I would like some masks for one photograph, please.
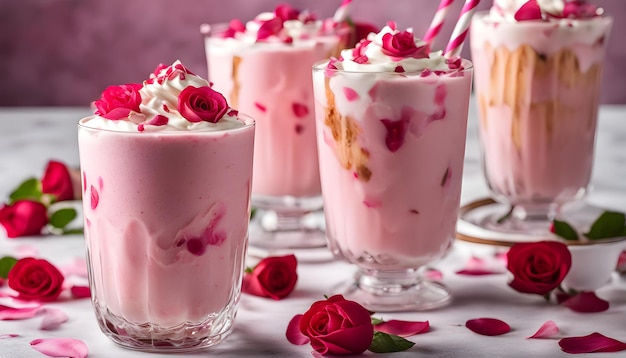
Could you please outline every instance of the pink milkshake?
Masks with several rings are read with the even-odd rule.
[[[423,285],[417,278],[417,269],[443,256],[450,247],[454,238],[461,188],[469,100],[472,76],[471,62],[463,60],[448,61],[440,52],[430,52],[427,44],[415,38],[410,30],[400,31],[392,23],[377,34],[372,34],[353,49],[343,51],[339,60],[334,59],[315,65],[313,76],[315,93],[318,146],[328,241],[332,252],[361,268],[359,289],[372,292],[381,287]],[[372,309],[381,310],[429,307],[428,299],[415,294],[400,307],[394,302],[385,301],[384,293],[372,294],[356,293],[354,298]]]
[[[610,18],[600,16],[601,10],[588,3],[540,0],[537,7],[529,7],[524,0],[496,0],[491,12],[475,15],[471,30],[472,58],[476,67],[476,91],[480,115],[480,134],[486,180],[496,200],[515,207],[513,218],[523,221],[534,217],[546,221],[563,204],[583,198],[591,178],[601,78],[608,34],[612,23]],[[508,230],[530,230],[528,225],[504,223]]]
[[[82,119],[79,125],[79,144],[83,186],[85,230],[93,302],[98,322],[103,332],[115,342],[129,348],[148,351],[189,351],[217,344],[230,333],[237,309],[247,242],[254,132],[254,121],[231,109],[222,95],[210,88],[209,83],[190,72],[178,61],[171,66],[160,68],[142,85],[111,86],[105,91],[101,100],[96,101],[96,115]]]

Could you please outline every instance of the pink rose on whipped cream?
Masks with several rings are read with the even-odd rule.
[[[223,117],[229,109],[227,102],[224,96],[220,93],[207,86],[197,88],[195,87],[187,87],[179,94],[178,101],[178,110],[182,116],[191,122],[195,122],[206,121],[214,123]]]
[[[417,46],[413,33],[406,30],[405,31],[393,33],[387,33],[383,35],[382,42],[382,52],[386,55],[398,58],[405,58],[409,57],[418,58],[428,58],[428,46],[426,45]]]
[[[142,86],[139,84],[125,84],[117,86],[110,86],[106,88],[102,94],[100,99],[95,101],[93,104],[96,108],[95,114],[111,120],[118,120],[127,118],[131,112],[138,112],[140,111],[139,107],[142,101],[139,91]]]
[[[582,19],[600,16],[604,13],[603,9],[581,0],[494,0],[490,15],[493,19],[501,21],[524,21],[539,20],[562,19]]]

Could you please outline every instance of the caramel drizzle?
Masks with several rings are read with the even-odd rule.
[[[238,76],[239,69],[242,59],[240,56],[233,56],[232,65],[232,77],[233,87],[230,94],[230,107],[234,108],[238,108],[239,93],[240,89],[240,84]]]
[[[327,106],[325,109],[325,119],[324,124],[331,129],[332,136],[336,144],[335,149],[335,153],[342,166],[348,170],[353,170],[357,173],[358,179],[367,182],[371,179],[372,173],[367,164],[369,157],[369,152],[359,146],[357,139],[359,134],[362,130],[354,119],[348,116],[343,116],[337,111],[336,106],[335,96],[329,85],[330,78],[325,77],[325,89],[327,100]]]
[[[601,74],[601,65],[597,63],[590,67],[586,72],[582,72],[577,56],[571,49],[566,48],[548,57],[538,53],[528,45],[523,45],[511,53],[505,46],[498,47],[495,51],[493,64],[491,68],[490,85],[489,94],[479,93],[479,102],[482,125],[486,127],[488,123],[486,113],[488,106],[496,106],[505,105],[512,109],[512,117],[511,138],[518,152],[522,148],[521,120],[523,111],[529,110],[528,116],[536,120],[544,119],[548,141],[552,138],[552,134],[556,127],[556,118],[566,118],[565,111],[576,110],[568,108],[557,99],[549,101],[531,103],[530,91],[533,81],[538,81],[555,73],[557,82],[567,88],[580,87],[588,87],[588,94],[595,102],[599,101],[599,92],[597,88]],[[588,113],[589,120],[588,127],[592,127],[596,113]],[[486,52],[493,53],[491,46],[487,44]],[[591,111],[597,106],[589,106]]]

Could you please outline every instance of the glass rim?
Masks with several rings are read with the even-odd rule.
[[[331,69],[325,68],[329,61],[329,59],[326,59],[315,62],[312,67],[313,72],[318,72],[327,71],[331,73],[340,73],[363,74],[382,74],[398,76],[416,76],[421,74],[427,68],[417,71],[396,72],[390,71],[361,71],[338,69]],[[474,66],[471,60],[465,58],[461,58],[464,68],[461,70],[452,71],[445,74],[461,73],[465,73],[473,70]]]
[[[85,122],[93,118],[99,115],[93,115],[81,118],[77,124],[78,128],[90,131],[102,132],[123,135],[145,135],[174,136],[195,134],[199,135],[218,134],[229,133],[248,130],[256,126],[256,121],[252,116],[239,112],[236,117],[246,119],[241,123],[245,124],[243,126],[231,128],[217,129],[191,130],[164,130],[130,131],[126,131],[107,128],[99,128],[88,126]]]
[[[590,17],[592,18],[570,19],[555,19],[555,21],[536,20],[514,21],[516,22],[506,21],[491,21],[493,22],[497,22],[498,24],[515,25],[530,26],[528,25],[553,26],[560,21],[565,20],[576,21],[585,23],[596,22],[601,22],[605,21],[609,22],[613,22],[614,18],[610,15],[599,15],[601,16]],[[489,15],[490,11],[488,10],[481,10],[476,12],[473,16],[471,21],[477,21],[488,22],[484,19]]]
[[[216,23],[204,23],[200,25],[200,33],[206,38],[215,38],[219,34],[229,27],[229,22],[218,22]],[[313,40],[317,37],[326,37],[343,36],[350,32],[350,27],[342,27],[340,28],[334,28],[334,32],[330,32],[318,34],[306,40]],[[259,42],[262,43],[283,43],[281,42]]]

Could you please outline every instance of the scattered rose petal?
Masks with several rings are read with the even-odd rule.
[[[307,106],[299,103],[295,103],[295,101],[292,105],[292,109],[296,117],[300,118],[304,117],[308,115],[309,111]]]
[[[39,256],[39,252],[38,248],[33,245],[29,245],[25,244],[24,245],[20,245],[15,248],[16,258],[32,257],[36,257]]]
[[[0,334],[0,339],[4,339],[13,338],[19,337],[19,335],[17,334]]]
[[[88,349],[84,342],[77,339],[69,338],[44,338],[40,339],[36,339],[30,342],[31,347],[41,353],[50,357],[86,358],[88,354]]]
[[[466,327],[472,331],[478,334],[489,336],[493,336],[500,335],[510,332],[510,326],[505,322],[501,320],[493,318],[478,318],[466,321]]]
[[[503,271],[491,269],[489,264],[483,259],[478,257],[472,256],[468,261],[463,269],[456,271],[456,274],[462,275],[475,276],[490,275],[495,274],[499,274],[503,273]]]
[[[626,350],[626,343],[617,340],[603,335],[597,332],[595,332],[589,335],[578,337],[570,337],[564,338],[559,341],[559,345],[564,352],[574,354],[600,352],[616,352]]]
[[[57,328],[62,324],[68,321],[69,317],[65,312],[60,309],[56,308],[45,308],[45,314],[43,319],[40,325],[39,329],[44,330],[53,330]]]
[[[86,261],[84,258],[75,258],[72,262],[63,266],[59,267],[60,270],[66,278],[73,275],[86,278],[88,277],[88,273]]]
[[[266,112],[266,107],[263,105],[257,102],[254,103],[254,104],[256,108],[263,112]]]
[[[424,278],[430,281],[439,281],[443,279],[443,274],[440,270],[433,268],[427,268],[424,272],[423,274]]]
[[[70,289],[72,297],[77,298],[89,298],[91,297],[90,288],[87,286],[72,286]]]
[[[537,1],[538,0],[530,0],[520,7],[514,16],[515,20],[519,21],[530,20],[537,20],[542,19],[541,9]]]
[[[0,320],[19,320],[31,318],[35,316],[40,310],[41,306],[36,306],[20,308],[16,308],[3,305],[0,305]]]
[[[303,345],[308,343],[311,340],[300,331],[300,322],[303,316],[302,314],[298,314],[291,319],[288,325],[286,333],[286,337],[289,342],[295,345]]]
[[[555,322],[551,320],[547,320],[538,330],[538,331],[531,336],[526,338],[534,338],[538,339],[543,338],[548,338],[554,336],[559,333],[559,329]]]
[[[582,292],[568,298],[562,301],[560,304],[576,312],[585,313],[591,313],[602,312],[608,310],[609,306],[609,302],[597,297],[595,293],[591,291],[587,292]]]
[[[461,275],[476,276],[491,275],[496,274],[500,274],[503,272],[494,271],[485,269],[475,268],[473,269],[462,269],[455,272],[456,274]]]
[[[390,320],[374,325],[374,329],[377,331],[389,334],[403,337],[407,337],[421,333],[425,333],[429,331],[429,321],[412,321],[394,320]]]

